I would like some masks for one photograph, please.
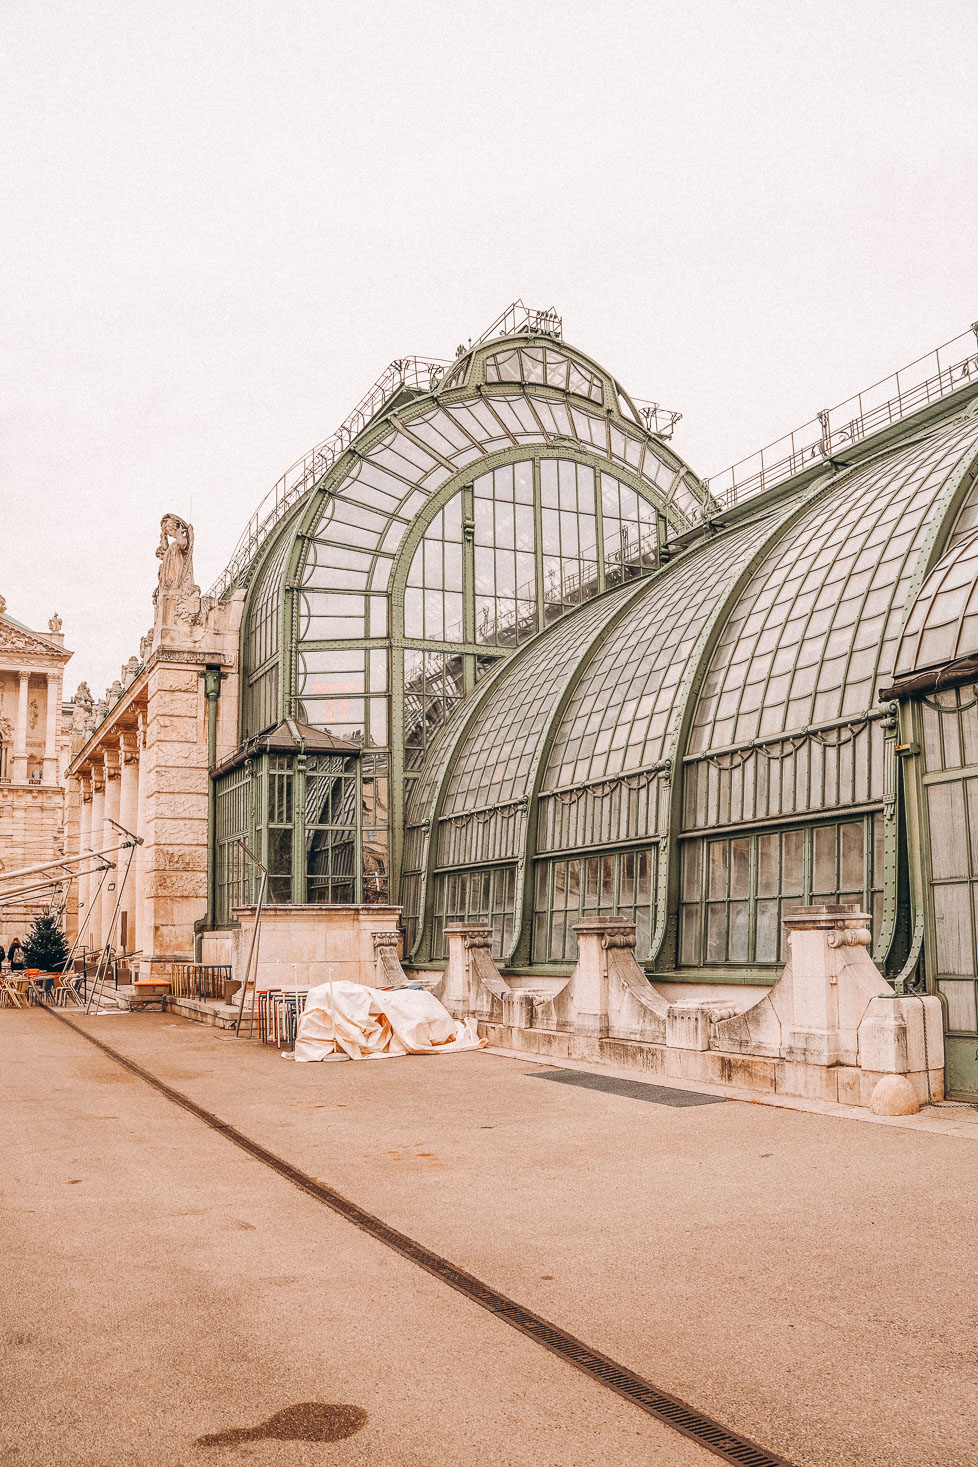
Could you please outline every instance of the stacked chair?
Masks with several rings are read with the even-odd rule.
[[[308,990],[261,990],[258,995],[259,1041],[293,1049],[300,1018],[304,1010]]]

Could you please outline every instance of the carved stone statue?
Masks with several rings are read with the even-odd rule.
[[[57,634],[61,633],[63,626],[62,620],[56,611],[50,619],[48,624],[50,633]]]
[[[122,678],[124,687],[128,687],[132,683],[139,671],[141,666],[140,659],[134,655],[127,662],[122,669]]]
[[[0,594],[0,615],[3,615],[6,611],[6,605],[7,607],[6,599]]]
[[[140,638],[139,647],[139,658],[144,664],[151,652],[153,639],[153,629],[151,628],[146,635]]]
[[[110,687],[106,691],[106,701],[110,706],[117,702],[121,696],[123,691],[123,686],[120,680],[116,679]]]
[[[162,517],[160,542],[155,553],[161,564],[154,599],[156,625],[182,622],[192,625],[200,620],[200,589],[193,581],[193,527],[172,512]]]
[[[73,698],[72,729],[78,732],[83,732],[91,726],[93,718],[93,699],[89,686],[86,681],[81,681],[78,686]]]

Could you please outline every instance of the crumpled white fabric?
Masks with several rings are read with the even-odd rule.
[[[436,997],[425,990],[413,989],[379,990],[345,980],[310,989],[298,1028],[294,1052],[296,1062],[312,1062],[330,1059],[375,1059],[413,1054],[434,1054],[482,1048],[487,1042],[479,1038],[474,1020],[455,1021]]]

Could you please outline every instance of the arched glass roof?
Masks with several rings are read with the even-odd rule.
[[[501,672],[469,727],[445,791],[443,813],[447,815],[520,799],[526,794],[538,740],[562,685],[575,666],[576,656],[606,619],[636,591],[634,586],[619,587],[568,617]]]
[[[841,472],[824,491],[809,485],[810,504],[787,493],[777,507],[700,544],[644,581],[599,598],[547,632],[496,677],[476,710],[447,730],[411,809],[417,823],[434,800],[455,747],[437,813],[447,821],[526,799],[540,758],[546,758],[541,794],[615,780],[652,767],[670,753],[688,682],[689,661],[715,608],[767,539],[771,547],[725,616],[701,684],[694,678],[691,735],[679,758],[865,711],[874,704],[876,681],[890,674],[915,565],[939,529],[935,515],[949,512],[949,495],[978,448],[978,421],[957,421],[851,472]],[[959,557],[978,557],[978,532],[963,539]],[[574,682],[555,726],[550,724],[557,697]]]
[[[666,755],[675,717],[678,694],[691,652],[707,619],[723,592],[778,517],[770,516],[699,548],[657,574],[642,595],[592,656],[563,715],[551,749],[543,787],[546,791],[652,765]]]
[[[914,604],[900,644],[896,665],[896,676],[941,666],[957,659],[978,654],[978,527],[956,540],[928,576]]]
[[[405,638],[409,648],[438,647],[440,657],[476,656],[480,646],[499,656],[564,611],[655,561],[656,514],[680,533],[696,522],[710,497],[687,465],[641,424],[610,376],[581,354],[554,339],[525,336],[486,342],[469,352],[432,391],[401,391],[352,441],[279,530],[273,558],[261,560],[246,612],[243,662],[250,678],[268,674],[243,702],[246,736],[278,716],[294,716],[381,748],[395,741],[399,715],[381,700],[401,694],[380,648],[390,638]],[[439,682],[452,694],[459,667],[433,663],[429,654],[417,678],[423,728],[436,728],[443,715],[428,705]],[[464,523],[474,518],[474,565],[466,562]],[[295,629],[296,649],[278,644],[279,624]],[[573,507],[564,504],[577,460]],[[517,528],[509,548],[504,537],[510,518]],[[274,656],[280,661],[277,677],[267,665]]]
[[[695,713],[690,752],[712,750],[860,712],[874,704],[878,679],[891,675],[911,581],[934,512],[963,455],[972,455],[978,442],[978,422],[955,423],[840,478],[816,500],[767,555],[729,617],[711,663]]]

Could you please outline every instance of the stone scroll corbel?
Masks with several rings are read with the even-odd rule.
[[[399,935],[396,930],[387,929],[371,932],[374,951],[375,969],[373,986],[379,989],[389,989],[403,986],[407,981],[398,953]]]
[[[455,1018],[474,1017],[488,1022],[501,1023],[503,1016],[503,1000],[510,991],[509,986],[499,973],[492,957],[492,931],[488,924],[450,924],[445,927],[449,950],[449,959],[442,1001]]]
[[[669,1003],[649,984],[635,957],[636,925],[624,918],[608,916],[583,919],[573,926],[578,939],[579,957],[565,995],[572,1008],[575,1028],[578,1033],[600,1038],[610,1035],[663,1042]]]

